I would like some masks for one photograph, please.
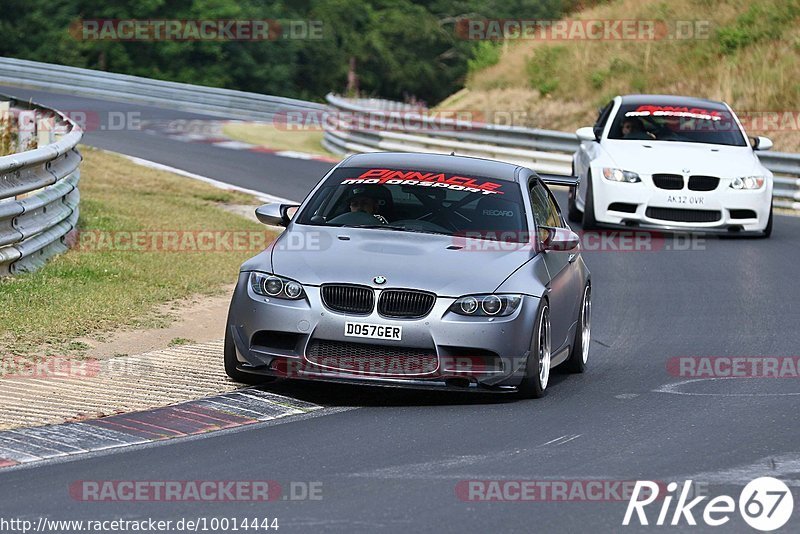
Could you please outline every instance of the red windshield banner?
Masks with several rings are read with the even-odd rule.
[[[718,121],[723,119],[721,111],[709,110],[695,107],[677,106],[639,105],[635,111],[626,112],[627,117],[646,116],[651,116],[674,117],[698,119]]]
[[[370,169],[361,174],[358,178],[344,179],[341,184],[376,184],[401,185],[441,188],[447,188],[453,190],[480,193],[484,195],[499,194],[504,194],[501,190],[502,184],[473,178],[436,172],[425,172],[404,170],[382,169]]]

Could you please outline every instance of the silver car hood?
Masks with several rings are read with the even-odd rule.
[[[378,286],[372,281],[377,275],[387,278],[384,287],[412,288],[433,292],[438,295],[454,297],[471,293],[492,292],[510,275],[537,254],[529,244],[512,244],[440,235],[373,229],[343,228],[293,225],[271,246],[271,267],[263,265],[270,249],[246,263],[242,270],[267,270],[309,285],[338,282]]]

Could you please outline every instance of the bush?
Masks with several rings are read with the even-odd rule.
[[[531,86],[539,91],[542,96],[553,93],[558,87],[560,81],[556,73],[559,62],[567,50],[566,46],[543,46],[537,48],[533,55],[528,61],[526,68]]]
[[[479,41],[474,48],[472,54],[472,58],[468,59],[468,73],[472,74],[483,69],[494,65],[498,63],[500,59],[500,46],[490,41]]]

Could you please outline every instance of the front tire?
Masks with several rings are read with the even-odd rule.
[[[587,188],[586,197],[582,219],[582,226],[583,230],[594,230],[597,226],[597,222],[595,217],[593,193],[592,179],[591,172],[587,176]]]
[[[587,283],[584,289],[581,304],[575,336],[568,359],[564,364],[564,369],[569,372],[574,373],[582,373],[585,371],[588,359],[591,336],[591,285]]]
[[[568,195],[568,208],[567,213],[569,221],[578,223],[582,221],[583,215],[577,207],[576,203],[575,198],[577,194],[577,187],[570,187]]]
[[[540,398],[545,395],[550,373],[551,351],[551,334],[548,301],[542,300],[537,316],[533,336],[534,342],[527,359],[525,373],[518,390],[519,394],[522,398]]]
[[[771,203],[770,210],[767,224],[761,236],[760,237],[765,239],[770,237],[772,233],[773,223],[773,207]]]
[[[577,190],[577,186],[569,188],[568,197],[568,204],[567,217],[570,222],[582,222],[582,214],[578,208],[576,202]],[[572,176],[575,176],[575,170],[573,162],[572,169]]]

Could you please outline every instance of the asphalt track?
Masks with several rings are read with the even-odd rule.
[[[463,502],[456,493],[457,483],[466,480],[650,480],[700,483],[710,495],[728,494],[737,499],[743,485],[762,475],[785,479],[795,494],[795,513],[783,531],[797,531],[800,520],[800,419],[797,414],[800,380],[785,378],[686,381],[667,372],[669,358],[684,356],[798,356],[798,283],[800,218],[777,216],[772,240],[699,238],[685,251],[685,243],[668,239],[654,251],[595,250],[583,253],[593,276],[593,340],[588,371],[582,375],[554,375],[545,399],[520,401],[508,398],[297,383],[273,386],[271,390],[324,406],[357,408],[323,415],[121,450],[0,472],[0,517],[68,519],[244,517],[278,517],[282,532],[614,532],[658,530],[655,526],[622,527],[626,502],[553,501],[549,502]],[[84,143],[149,159],[227,182],[289,198],[301,198],[330,164],[243,152],[172,140],[154,133],[97,131],[87,133]],[[132,480],[277,480],[285,487],[291,482],[322,482],[323,499],[264,503],[126,502],[86,502],[70,498],[68,486],[78,480]],[[144,118],[203,118],[190,114],[10,88],[0,89],[64,109],[139,110]],[[752,532],[736,512],[721,532]],[[714,529],[685,525],[676,530],[694,532]],[[659,510],[648,508],[651,524]],[[702,524],[702,510],[694,516]]]

